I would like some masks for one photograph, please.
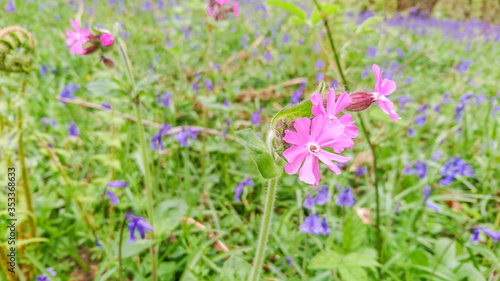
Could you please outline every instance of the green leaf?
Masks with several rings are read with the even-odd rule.
[[[374,258],[371,255],[358,253],[351,253],[345,256],[341,256],[341,255],[335,252],[331,251],[327,251],[318,254],[312,259],[308,268],[313,269],[324,269],[331,270],[342,267],[368,267],[377,266],[378,264]]]
[[[305,100],[298,104],[286,107],[275,115],[273,119],[271,124],[271,128],[274,128],[278,122],[282,119],[294,120],[305,117],[311,117],[311,112],[312,104],[309,99],[305,99]],[[321,81],[316,89],[313,93],[322,93],[327,87],[325,82]]]
[[[308,23],[303,19],[299,18],[295,16],[294,16],[289,19],[290,24],[299,25],[304,25]]]
[[[354,213],[356,212],[351,212],[349,216],[345,220],[343,224],[343,232],[342,243],[344,248],[347,252],[351,252],[355,251],[361,247],[363,243],[366,239],[366,226],[362,222],[360,218]]]
[[[269,0],[265,2],[268,6],[272,6],[280,8],[294,15],[303,20],[307,19],[306,18],[306,13],[295,5],[289,2],[286,2],[278,0]]]
[[[434,247],[435,257],[439,257],[443,255],[441,262],[443,264],[448,264],[453,262],[456,261],[457,250],[456,247],[456,242],[448,238],[439,238],[435,243]],[[452,243],[451,247],[450,243]]]
[[[154,83],[157,80],[162,76],[160,75],[152,75],[144,78],[137,83],[135,89],[134,88],[134,93],[136,94],[142,91],[145,91],[147,87]]]
[[[457,277],[461,280],[465,279],[469,281],[484,281],[486,280],[481,272],[477,269],[470,263],[466,263],[461,266],[460,267],[456,273]]]
[[[122,243],[122,257],[123,259],[134,256],[147,249],[154,245],[157,242],[154,240],[145,240],[139,239],[135,242],[129,244],[128,239],[126,236],[126,231],[124,231],[124,235]],[[116,256],[118,253],[118,247],[116,250]]]
[[[372,27],[381,21],[382,21],[383,17],[379,16],[375,16],[366,20],[356,29],[355,33],[359,34],[373,31]]]
[[[367,274],[365,270],[361,267],[342,267],[338,269],[343,281],[362,281],[367,280]]]
[[[162,202],[155,207],[155,233],[160,237],[165,236],[169,234],[180,224],[181,218],[185,216],[187,212],[188,207],[184,200],[176,199],[170,199]]]
[[[273,156],[264,143],[258,138],[255,135],[250,129],[246,129],[241,131],[236,132],[236,136],[239,143],[243,146],[250,156],[255,163],[261,175],[264,179],[270,179],[275,178],[281,175],[283,168],[276,163]]]
[[[241,258],[237,256],[231,256],[224,264],[221,271],[218,281],[232,281],[247,280],[249,276],[252,266],[248,262]]]
[[[338,6],[334,4],[328,4],[324,5],[320,5],[322,13],[326,15],[327,17],[334,14],[338,11]],[[311,14],[311,20],[310,18],[312,25],[318,24],[317,23],[322,20],[322,17],[320,13],[316,7]]]
[[[121,89],[120,85],[114,81],[110,79],[100,79],[91,82],[86,85],[87,89],[94,94],[99,95],[107,95],[112,93],[116,91],[120,91]]]
[[[410,260],[413,264],[418,265],[425,266],[429,266],[428,258],[426,252],[420,249],[416,249],[410,253]]]

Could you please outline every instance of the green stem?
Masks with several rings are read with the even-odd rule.
[[[276,194],[277,184],[279,178],[275,178],[268,181],[268,187],[263,217],[256,251],[255,256],[253,262],[253,267],[249,281],[258,281],[260,277],[260,273],[264,257],[266,245],[267,245],[269,233],[271,226],[271,221]]]
[[[144,134],[143,122],[141,108],[140,96],[139,94],[135,97],[131,96],[135,108],[140,141],[142,156],[145,178],[145,182],[147,194],[148,214],[149,222],[154,229],[153,197],[151,174],[147,154],[148,152]],[[132,66],[128,56],[125,44],[119,37],[119,52],[127,71],[128,75],[133,87],[132,94],[135,90],[135,80],[133,76]],[[157,281],[157,251],[154,246],[151,247],[152,261],[152,280]],[[154,241],[154,230],[151,234],[151,237]]]
[[[29,182],[29,177],[26,165],[25,158],[25,153],[23,137],[23,115],[22,110],[20,105],[17,109],[18,120],[19,140],[18,145],[19,159],[21,167],[21,173],[23,184],[24,193],[27,207],[28,211],[32,214],[28,218],[29,223],[30,227],[30,232],[32,238],[36,237],[36,228],[35,215],[32,200],[32,195]],[[26,86],[26,81],[22,80],[19,92],[19,97],[21,101],[23,98],[23,94],[25,90]]]
[[[349,90],[348,84],[343,73],[338,54],[336,50],[335,46],[331,32],[328,22],[327,16],[323,13],[320,6],[317,1],[318,0],[313,0],[314,3],[319,12],[322,17],[324,25],[327,31],[327,36],[334,55],[335,60],[337,68],[341,77],[343,83],[347,91]]]
[[[123,281],[123,276],[122,257],[122,248],[123,234],[126,223],[127,218],[124,218],[121,226],[120,233],[118,249],[119,270],[120,281]]]
[[[377,241],[376,246],[378,254],[378,260],[382,265],[382,240],[380,228],[380,202],[379,185],[377,161],[376,151],[375,146],[370,139],[370,135],[368,131],[362,114],[359,114],[360,122],[361,127],[365,137],[366,141],[369,146],[372,153],[372,162],[374,173],[375,198],[376,200],[376,225]],[[377,268],[379,280],[382,280],[382,272],[380,267]]]

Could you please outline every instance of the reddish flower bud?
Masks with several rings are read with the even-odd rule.
[[[348,112],[349,111],[357,112],[365,110],[374,102],[374,99],[372,95],[364,92],[357,92],[355,93],[350,95],[350,96],[352,100],[350,105],[345,108]],[[339,97],[337,94],[337,98]]]
[[[115,66],[115,65],[114,61],[103,56],[101,56],[101,60],[105,66],[106,67],[109,69],[113,69]]]
[[[99,47],[96,45],[92,45],[90,46],[85,49],[84,50],[84,55],[88,55],[93,53],[98,50]]]

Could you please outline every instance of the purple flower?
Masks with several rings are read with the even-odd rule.
[[[257,111],[252,113],[251,116],[251,121],[252,125],[257,126],[261,125],[260,124],[261,118],[260,113],[261,113],[263,109],[262,108],[258,110]]]
[[[200,133],[201,132],[197,129],[190,127],[188,127],[188,128],[177,133],[175,139],[180,145],[184,147],[188,147],[189,146],[188,139],[190,138],[194,141]]]
[[[57,123],[55,118],[50,118],[50,121],[48,117],[42,117],[41,120],[42,124],[44,127],[48,125],[46,124],[50,124],[51,127],[55,127],[56,123]]]
[[[289,43],[290,41],[290,37],[288,33],[285,33],[281,40],[283,43]]]
[[[6,12],[11,13],[11,12],[15,12],[16,10],[15,4],[14,4],[13,0],[8,0],[7,5],[6,3],[5,8]],[[38,281],[38,277],[37,280]]]
[[[210,90],[210,92],[214,90],[213,85],[213,83],[211,79],[210,78],[206,80],[205,83],[205,87],[209,92]]]
[[[406,96],[399,96],[398,99],[398,101],[400,105],[400,109],[401,111],[404,110],[406,103],[413,101],[413,99]]]
[[[474,177],[474,171],[471,165],[467,165],[467,163],[457,157],[454,157],[446,162],[444,167],[439,172],[445,177],[438,182],[444,186],[448,186],[454,181],[457,176],[461,176]]]
[[[75,94],[76,90],[81,90],[81,88],[77,85],[73,83],[69,83],[69,84],[65,86],[62,90],[60,94],[60,98],[73,99],[77,98],[76,97]],[[64,105],[67,103],[63,102],[61,103]]]
[[[45,274],[41,274],[36,277],[36,281],[50,281],[53,279],[51,279]],[[57,272],[52,268],[54,267],[52,267],[46,268],[50,275],[55,276],[57,275]]]
[[[324,61],[322,59],[318,59],[315,64],[315,70],[317,71],[323,69],[325,64],[324,65]]]
[[[480,229],[483,233],[492,238],[495,243],[499,243],[498,242],[500,238],[500,232],[495,231],[482,227]]]
[[[439,213],[440,212],[440,208],[436,205],[428,200],[430,196],[431,192],[431,187],[428,185],[427,184],[424,188],[423,192],[424,198],[424,202],[426,206],[430,208]]]
[[[360,167],[356,170],[355,175],[357,177],[362,175],[366,175],[367,173],[367,168],[362,166]]]
[[[375,58],[377,53],[377,48],[374,46],[370,46],[367,51],[365,55],[367,57]]]
[[[158,150],[159,149],[163,151],[165,149],[162,138],[165,136],[168,136],[172,134],[168,133],[168,132],[171,128],[171,127],[166,121],[164,124],[157,133],[155,133],[151,139],[151,144],[150,149],[154,150]]]
[[[113,181],[106,184],[106,187],[113,188],[121,188],[126,187],[129,185],[123,180],[116,180],[118,181]]]
[[[492,238],[495,243],[499,243],[498,242],[500,238],[500,232],[495,231],[484,227],[475,227],[472,234],[470,239],[469,240],[469,241],[474,242],[480,242],[481,240],[479,236],[481,230],[485,235],[486,235]]]
[[[270,51],[268,50],[267,49],[264,53],[264,57],[267,63],[269,63],[271,61],[272,57],[272,55]]]
[[[325,218],[324,217],[320,217],[315,214],[314,215],[310,215],[306,217],[302,225],[300,225],[299,229],[304,233],[308,234],[323,235],[328,235],[331,231]]]
[[[110,191],[106,191],[106,193],[108,196],[113,206],[116,206],[120,201],[118,197],[113,193],[115,192]]]
[[[303,204],[303,207],[307,209],[312,209],[315,205],[315,201],[314,197],[308,196],[307,195],[306,199]]]
[[[250,176],[247,176],[236,186],[235,191],[235,199],[234,197],[235,202],[241,202],[241,194],[243,191],[244,186],[250,186],[248,187],[254,186],[254,182],[252,180]]]
[[[299,103],[302,98],[303,94],[303,92],[299,90],[297,91],[295,91],[292,95],[290,102],[290,104],[294,104]]]
[[[443,155],[444,154],[440,151],[435,152],[431,157],[431,160],[436,161],[440,159]]]
[[[153,231],[153,227],[149,224],[145,218],[132,215],[131,216],[131,212],[128,212],[125,216],[126,219],[129,219],[129,223],[128,225],[130,237],[128,243],[130,244],[137,241],[137,239],[135,236],[135,230],[137,229],[142,239],[146,239],[145,238],[146,231]]]
[[[284,260],[287,261],[288,266],[292,266],[293,258],[288,256],[286,256],[285,255]]]
[[[479,236],[480,232],[480,230],[476,228],[472,231],[471,238],[470,237],[469,241],[474,242],[480,242],[481,240]]]
[[[101,249],[103,249],[104,248],[102,244],[100,242],[98,238],[96,236],[95,241],[96,246],[97,246]]]
[[[364,69],[361,75],[361,76],[362,79],[366,79],[367,78],[369,73],[371,69],[371,68],[368,64]]]
[[[104,101],[101,105],[104,109],[111,110],[112,108],[110,104],[111,103],[105,102]]]
[[[397,48],[395,51],[399,58],[400,59],[404,59],[406,55],[405,54],[401,48]]]
[[[228,99],[225,99],[223,103],[225,107],[229,107],[230,105],[230,103]]]
[[[469,70],[469,67],[475,62],[472,60],[464,60],[466,61],[462,61],[457,67],[457,71],[459,74],[463,74]]]
[[[413,169],[413,164],[412,162],[408,163],[405,167],[404,173],[407,175],[411,175],[413,174],[417,175],[420,179],[426,178],[425,177],[427,173],[427,165],[424,163],[418,160],[416,160],[415,162],[415,166]]]
[[[168,91],[165,91],[162,97],[160,94],[158,94],[157,99],[157,103],[161,105],[164,108],[168,107],[170,105],[170,101],[171,95]]]
[[[355,203],[355,201],[352,189],[350,188],[352,187],[347,187],[344,191],[342,188],[339,184],[337,184],[337,188],[339,192],[339,196],[336,202],[336,205],[339,206],[343,206],[350,207],[354,205]]]
[[[326,204],[330,198],[330,194],[328,192],[328,187],[326,186],[321,186],[320,189],[315,198],[315,203],[318,205],[322,206]]]
[[[412,137],[416,134],[415,133],[414,129],[410,127],[409,129],[408,127],[408,131],[407,135],[408,137]]]
[[[79,137],[80,133],[76,125],[73,121],[70,121],[69,134],[70,137]]]
[[[319,72],[318,74],[317,72],[316,78],[316,82],[318,82],[325,79],[325,74],[323,72]]]
[[[42,64],[40,67],[40,68],[39,72],[41,77],[43,78],[46,77],[46,73],[48,69],[46,65]]]
[[[199,88],[198,83],[196,83],[196,82],[192,84],[192,88],[195,93],[198,93],[199,92]]]

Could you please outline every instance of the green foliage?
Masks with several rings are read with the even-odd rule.
[[[239,143],[243,146],[250,156],[256,165],[259,172],[261,176],[265,179],[270,179],[278,177],[282,174],[283,168],[276,161],[272,151],[269,151],[268,147],[258,138],[255,135],[250,129],[235,132]]]

